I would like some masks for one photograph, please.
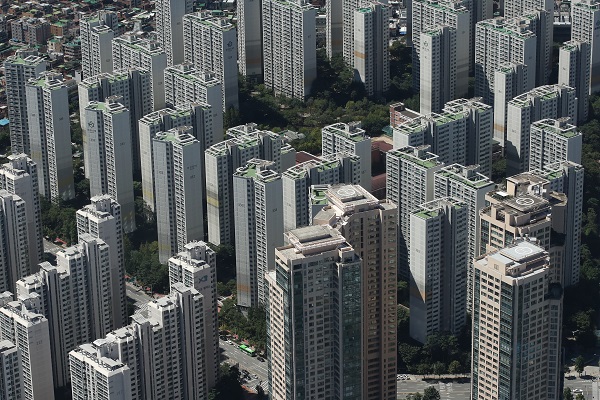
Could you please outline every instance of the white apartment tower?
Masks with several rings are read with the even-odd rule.
[[[32,265],[29,255],[29,240],[27,218],[27,206],[24,200],[18,196],[2,189],[0,195],[0,292],[9,291],[14,291],[14,285],[18,279],[31,273]]]
[[[194,288],[203,296],[204,308],[204,341],[205,345],[206,379],[208,387],[213,387],[217,382],[220,356],[218,332],[219,328],[217,317],[217,275],[216,254],[204,241],[194,241],[185,245],[183,251],[170,258],[168,262],[170,287],[174,288],[180,281],[187,287]]]
[[[69,354],[70,372],[73,376],[71,389],[73,400],[84,400],[88,399],[103,400],[119,400],[132,398],[131,377],[131,372],[129,367],[124,363],[105,357],[99,356],[93,345],[87,344],[83,344]],[[88,371],[94,371],[89,376],[84,375]],[[82,376],[86,376],[88,379],[81,379]]]
[[[456,164],[446,166],[434,173],[434,192],[435,198],[451,197],[466,203],[468,211],[468,222],[467,226],[468,238],[468,259],[470,260],[479,255],[480,243],[479,244],[480,221],[479,211],[485,206],[485,194],[494,189],[495,185],[489,178],[479,173],[479,166],[464,166]],[[472,268],[467,269],[467,307],[469,307],[472,292]]]
[[[121,206],[122,227],[125,234],[135,231],[135,210],[133,186],[133,175],[132,164],[130,156],[132,152],[131,148],[130,115],[129,110],[119,102],[121,98],[115,97],[110,97],[104,102],[92,102],[85,108],[86,134],[88,141],[88,151],[86,155],[90,162],[91,170],[89,175],[91,197],[107,194],[114,198]]]
[[[397,299],[392,295],[397,276],[397,213],[396,206],[387,200],[378,200],[359,185],[349,185],[343,184],[332,186],[324,192],[327,204],[314,217],[314,224],[327,225],[337,229],[353,248],[362,261],[361,274],[361,305],[363,318],[361,340],[362,338],[362,372],[361,377],[362,399],[396,399],[397,395],[396,385],[397,359],[397,334],[393,328],[397,325]]]
[[[273,400],[282,400],[292,398],[333,398],[362,399],[361,361],[362,357],[361,272],[362,261],[345,239],[338,231],[330,227],[317,225],[297,229],[286,233],[286,246],[275,249],[276,269],[267,273],[267,346],[270,395]]]
[[[183,17],[187,14],[192,13],[194,4],[193,0],[157,0],[155,6],[156,29],[157,41],[164,49],[167,56],[167,65],[170,66],[183,62],[184,58],[184,38]]]
[[[410,308],[411,312],[410,325],[410,337],[424,344],[429,335],[439,332],[459,333],[461,328],[465,326],[467,317],[466,308],[467,295],[466,291],[467,271],[470,264],[468,257],[468,237],[467,232],[468,208],[465,203],[451,198],[444,198],[425,203],[410,214]]]
[[[89,163],[89,159],[87,155],[89,143],[87,133],[86,107],[92,102],[104,102],[110,97],[116,96],[120,97],[119,102],[125,106],[129,111],[130,120],[131,144],[133,156],[133,165],[134,171],[140,171],[140,165],[138,120],[153,111],[153,96],[150,71],[140,68],[131,68],[124,70],[118,70],[111,73],[104,73],[86,79],[79,83],[78,90],[80,122],[82,127],[85,169],[86,177],[89,178],[89,173],[92,168]]]
[[[537,39],[535,33],[529,30],[529,26],[521,21],[516,19],[512,20],[498,17],[493,19],[479,22],[476,26],[475,45],[475,96],[482,97],[485,104],[491,104],[494,100],[494,80],[496,71],[508,63],[522,64],[524,69],[524,86],[523,91],[531,90],[536,85]]]
[[[528,18],[532,17],[537,19],[536,23],[536,34],[538,41],[538,53],[537,57],[538,63],[536,76],[537,78],[536,86],[540,86],[546,84],[552,69],[552,55],[553,33],[554,11],[554,2],[551,0],[505,0],[503,4],[504,6],[504,18]]]
[[[264,73],[264,85],[278,95],[293,98],[304,99],[310,95],[313,82],[317,76],[316,53],[316,9],[304,0],[262,0],[262,22]]]
[[[331,59],[334,55],[343,54],[344,36],[344,30],[348,28],[344,25],[342,4],[345,4],[340,0],[332,0],[325,3],[326,11],[326,48],[327,56]],[[354,22],[352,16],[352,24]]]
[[[46,70],[47,64],[45,60],[38,56],[37,50],[27,49],[18,49],[14,56],[9,56],[4,63],[4,72],[6,84],[6,98],[8,109],[8,114],[11,143],[11,149],[13,153],[20,153],[31,154],[27,103],[25,94],[26,90],[25,88],[26,84],[30,79],[37,78],[40,74]]]
[[[548,400],[560,398],[562,368],[561,357],[562,301],[562,287],[558,284],[550,284],[548,277],[548,254],[541,248],[529,242],[520,241],[512,245],[474,260],[474,291],[472,300],[473,326],[472,378],[471,389],[472,399],[481,400],[524,398],[535,400]]]
[[[201,150],[200,157],[204,166],[204,151],[215,143],[220,132],[222,132],[223,120],[219,117],[223,114],[219,104],[216,108],[206,103],[188,103],[177,107],[160,110],[147,115],[139,120],[139,135],[142,183],[142,192],[145,203],[151,210],[155,211],[154,179],[152,159],[153,155],[153,139],[157,133],[184,126],[191,128],[189,133],[200,142]],[[201,168],[202,182],[205,182],[205,170]]]
[[[79,243],[57,253],[57,266],[53,266],[46,262],[41,263],[39,272],[23,278],[17,282],[16,293],[19,299],[37,295],[42,300],[41,305],[35,309],[47,318],[49,324],[53,374],[55,387],[61,387],[67,384],[70,379],[68,368],[68,352],[81,344],[102,336],[115,328],[111,305],[111,271],[109,247],[105,242],[85,233],[80,239]]]
[[[571,10],[571,24],[572,28],[571,35],[572,40],[589,43],[590,47],[590,76],[591,78],[589,90],[589,94],[600,91],[600,29],[597,29],[600,19],[600,0],[581,0],[573,3]]]
[[[456,78],[457,96],[465,96],[468,86],[468,81],[472,50],[471,40],[472,30],[472,17],[471,10],[467,6],[469,2],[452,0],[415,0],[411,2],[412,36],[413,83],[416,91],[421,90],[419,86],[421,79],[420,75],[421,71],[420,61],[421,57],[421,33],[431,31],[442,26],[446,26],[455,31],[457,47],[456,45],[454,71]]]
[[[22,396],[12,397],[17,400],[23,399],[40,400],[54,400],[54,388],[52,378],[51,346],[50,341],[48,320],[36,310],[42,300],[37,296],[19,301],[12,301],[12,295],[8,292],[0,293],[0,341],[8,341],[17,347],[20,359],[20,365]],[[6,399],[11,399],[10,394]]]
[[[111,332],[104,337],[78,347],[70,353],[73,398],[79,400],[89,399],[89,395],[100,388],[113,387],[112,391],[101,391],[105,396],[107,392],[115,397],[98,397],[107,400],[119,399],[143,400],[151,398],[181,400],[207,398],[210,387],[208,379],[207,346],[204,334],[209,317],[206,313],[212,306],[199,291],[182,283],[176,283],[172,287],[169,295],[148,303],[146,307],[133,315],[131,324],[123,328]],[[122,396],[117,395],[118,389],[123,392]]]
[[[137,68],[144,69],[150,73],[150,82],[152,90],[153,109],[158,110],[165,107],[165,82],[164,71],[167,66],[167,57],[165,51],[155,42],[146,39],[142,39],[130,32],[112,40],[113,67],[114,70]]]
[[[236,12],[238,20],[237,24],[238,36],[238,60],[239,72],[248,78],[261,81],[263,72],[262,41],[261,2],[252,0],[240,0],[236,2],[237,7]]]
[[[204,239],[204,227],[203,186],[201,180],[201,143],[191,135],[189,127],[178,127],[165,132],[158,133],[153,139],[153,160],[155,188],[156,211],[158,230],[159,258],[164,264],[170,257],[183,250],[185,245],[191,241]]]
[[[205,151],[206,190],[208,229],[208,241],[216,245],[228,243],[233,244],[235,239],[233,216],[234,203],[233,192],[233,173],[253,158],[274,162],[273,170],[279,172],[284,171],[295,164],[295,151],[289,144],[285,143],[280,135],[267,131],[258,130],[255,123],[228,129],[228,139],[212,146]]]
[[[388,45],[390,36],[389,25],[389,20],[391,16],[391,9],[387,4],[375,2],[365,4],[354,11],[354,62],[355,78],[364,84],[367,95],[380,97],[389,89],[390,83],[389,50]]]
[[[438,114],[434,113],[418,117],[404,124],[399,125],[393,129],[394,145],[395,148],[403,148],[407,146],[416,147],[421,146],[426,144],[431,146],[431,152],[437,154],[442,162],[447,163],[465,163],[467,150],[467,115],[461,111],[451,110],[445,110]]]
[[[235,229],[236,266],[237,288],[237,304],[245,310],[254,307],[265,304],[265,274],[275,269],[275,261],[273,249],[283,245],[283,207],[281,175],[272,169],[275,164],[271,161],[252,159],[234,173],[232,182],[234,202],[233,216]]]
[[[109,247],[110,259],[111,311],[114,322],[114,327],[122,327],[127,323],[126,306],[125,281],[125,262],[121,213],[121,206],[109,195],[93,196],[90,204],[77,211],[76,215],[77,223],[78,238],[82,239],[86,233],[105,242]]]
[[[589,104],[589,91],[591,75],[590,72],[590,64],[591,48],[589,43],[573,40],[564,43],[560,48],[559,55],[558,83],[575,89],[578,102],[577,108],[578,110],[578,119],[579,123],[583,123],[588,120]]]
[[[361,172],[360,185],[369,192],[371,189],[371,139],[361,127],[360,122],[353,122],[348,124],[344,123],[336,123],[322,128],[322,154],[326,156],[329,155],[342,152],[354,154],[360,157],[361,167],[360,174]]]
[[[528,71],[523,64],[507,63],[506,65],[498,67],[494,73],[494,98],[493,102],[494,112],[494,140],[498,141],[501,146],[504,147],[506,139],[507,113],[508,103],[515,97],[523,93],[525,90],[524,86],[527,81],[525,75]]]
[[[423,115],[393,128],[394,148],[403,148],[407,146],[418,147],[426,144],[431,146],[431,151],[439,156],[440,161],[447,164],[458,163],[466,165],[480,164],[481,172],[489,176],[491,172],[491,144],[493,121],[493,112],[492,107],[483,103],[481,98],[459,99],[448,102],[440,113],[435,113]]]
[[[81,53],[81,61],[83,77],[86,79],[102,73],[109,73],[113,71],[112,42],[113,38],[117,36],[119,22],[116,12],[102,10],[98,12],[86,15],[81,18],[79,23],[80,29]]]
[[[331,20],[331,27],[335,23],[340,23],[342,28],[341,49],[345,61],[350,65],[354,65],[354,47],[355,43],[354,36],[355,31],[354,26],[355,18],[354,14],[361,4],[361,0],[333,0],[330,7],[331,13],[329,17]]]
[[[507,160],[507,175],[510,176],[526,170],[529,164],[530,129],[533,122],[548,118],[555,119],[569,117],[572,124],[577,125],[577,101],[575,89],[562,85],[550,85],[538,87],[516,97],[508,103],[507,112],[507,123],[505,149],[505,153]]]
[[[168,107],[173,107],[195,102],[208,103],[214,110],[214,120],[223,119],[223,96],[222,83],[214,73],[200,70],[196,68],[190,63],[185,63],[166,68],[164,72],[165,82],[165,89],[166,103]]]
[[[410,220],[410,213],[417,209],[421,204],[434,200],[434,173],[443,166],[438,156],[430,152],[430,146],[425,145],[418,147],[407,147],[390,151],[386,156],[386,198],[397,206],[398,242],[398,273],[401,278],[407,280],[409,276]]]
[[[561,229],[565,234],[563,270],[563,276],[561,280],[564,287],[575,285],[579,282],[580,274],[580,260],[583,198],[584,170],[581,165],[566,161],[562,161],[554,164],[548,165],[542,170],[536,170],[529,172],[540,180],[539,185],[532,185],[528,183],[532,190],[563,193],[567,196],[567,205],[566,216],[564,219],[565,226]],[[510,184],[511,179],[507,180]]]
[[[191,63],[197,70],[213,72],[222,83],[223,110],[226,111],[231,108],[239,108],[238,91],[238,78],[237,29],[227,18],[213,17],[211,11],[207,10],[201,12],[187,15],[183,19],[184,43],[184,62]]]
[[[466,140],[465,144],[466,150],[465,161],[465,165],[480,165],[479,172],[491,178],[492,162],[493,113],[493,108],[487,104],[483,103],[481,98],[474,98],[472,99],[459,99],[451,101],[445,104],[444,112],[464,113],[466,121]]]
[[[529,161],[529,170],[542,169],[547,165],[554,164],[557,162],[567,161],[580,164],[582,155],[582,134],[578,131],[574,125],[567,123],[567,118],[561,119],[546,119],[535,122],[531,124],[530,134]]]
[[[23,389],[22,364],[19,349],[10,340],[0,340],[0,396],[6,400],[19,400],[23,398]]]
[[[421,49],[420,60],[420,80],[419,84],[420,92],[420,114],[440,113],[445,103],[458,97],[466,95],[465,88],[457,88],[456,63],[457,49],[456,30],[447,26],[441,26],[421,33],[420,38]],[[457,96],[457,90],[462,92]]]
[[[282,173],[284,227],[284,231],[311,225],[311,208],[310,204],[312,200],[311,187],[315,185],[330,185],[343,183],[352,184],[359,184],[361,179],[361,160],[359,156],[348,153],[338,153],[327,156],[323,156],[315,160],[310,160],[291,167]]]
[[[37,78],[29,80],[25,89],[27,101],[28,124],[29,128],[31,157],[38,167],[38,182],[40,194],[53,202],[72,199],[75,195],[73,176],[71,139],[69,111],[68,88],[61,74],[48,72],[42,74]]]
[[[8,162],[0,166],[0,190],[5,190],[12,194],[19,196],[25,203],[27,224],[29,255],[30,268],[34,273],[37,269],[37,264],[42,261],[44,250],[43,245],[41,213],[38,184],[37,165],[28,157],[24,154],[13,154],[8,156]]]

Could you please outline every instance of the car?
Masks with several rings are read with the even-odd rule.
[[[234,344],[231,340],[227,340],[226,343],[230,345],[233,345]]]
[[[254,375],[253,373],[252,378],[257,379],[258,379],[258,377],[255,373]]]
[[[261,362],[265,362],[265,359],[263,357],[259,356],[258,355],[257,360]]]
[[[571,391],[573,392],[571,393],[575,393],[575,394],[579,393],[583,393],[583,390],[581,389],[575,389]]]

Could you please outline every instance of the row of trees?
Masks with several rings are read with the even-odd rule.
[[[583,394],[582,393],[578,393],[575,397],[574,395],[570,388],[565,388],[563,392],[563,400],[585,400],[585,398]]]
[[[440,400],[441,398],[439,391],[432,386],[428,386],[424,391],[423,394],[419,393],[413,393],[408,395],[405,399],[406,400]]]
[[[464,334],[459,337],[450,334],[438,333],[429,336],[426,343],[423,345],[415,342],[411,342],[409,339],[401,340],[398,347],[400,369],[412,374],[425,375],[432,375],[439,376],[445,374],[457,374],[469,372],[470,368],[470,338],[467,332],[470,329],[467,327]]]
[[[597,300],[600,296],[600,246],[600,232],[598,214],[600,207],[600,97],[593,95],[590,99],[590,120],[578,128],[583,134],[582,163],[585,169],[584,188],[583,220],[581,256],[580,283],[576,287],[565,290],[564,310],[565,336],[569,336],[574,332],[577,345],[582,348],[593,348],[597,342],[595,332],[600,305]]]
[[[219,314],[219,322],[221,329],[227,330],[246,340],[259,351],[266,351],[266,341],[267,337],[266,330],[266,313],[264,307],[254,307],[249,310],[246,318],[238,309],[234,298],[229,298],[224,301]]]
[[[363,84],[353,80],[353,71],[343,60],[342,56],[335,56],[329,61],[323,48],[317,52],[317,61],[318,77],[314,84],[312,93],[305,101],[282,97],[275,97],[270,89],[261,84],[254,84],[240,77],[240,110],[231,110],[226,113],[225,120],[226,127],[252,122],[257,123],[260,127],[278,132],[283,129],[293,130],[304,134],[306,138],[291,143],[299,151],[306,151],[318,154],[321,150],[321,127],[337,122],[362,121],[363,128],[372,136],[379,136],[383,127],[389,124],[389,111],[384,101],[377,101],[367,98]]]

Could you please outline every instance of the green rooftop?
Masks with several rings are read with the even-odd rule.
[[[426,219],[438,216],[439,214],[439,210],[422,210],[417,212],[414,214],[421,218]]]

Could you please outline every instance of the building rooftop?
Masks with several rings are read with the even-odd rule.
[[[418,209],[411,213],[423,219],[426,219],[438,216],[440,212],[444,207],[449,206],[458,209],[465,207],[467,207],[467,204],[459,200],[448,197],[445,198],[437,199],[420,205]]]
[[[439,162],[439,157],[435,154],[428,151],[431,147],[427,145],[416,147],[411,147],[409,146],[404,148],[391,150],[387,154],[393,157],[401,158],[427,169],[442,165],[444,164],[440,161]]]
[[[436,174],[446,177],[459,182],[473,188],[478,189],[486,187],[494,184],[489,178],[479,172],[479,166],[475,165],[466,167],[459,164],[454,164],[443,167],[441,170],[436,171]]]
[[[550,132],[568,139],[576,136],[580,136],[581,132],[577,131],[576,126],[566,122],[571,118],[561,118],[559,119],[545,119],[532,123],[532,126],[545,131]]]

